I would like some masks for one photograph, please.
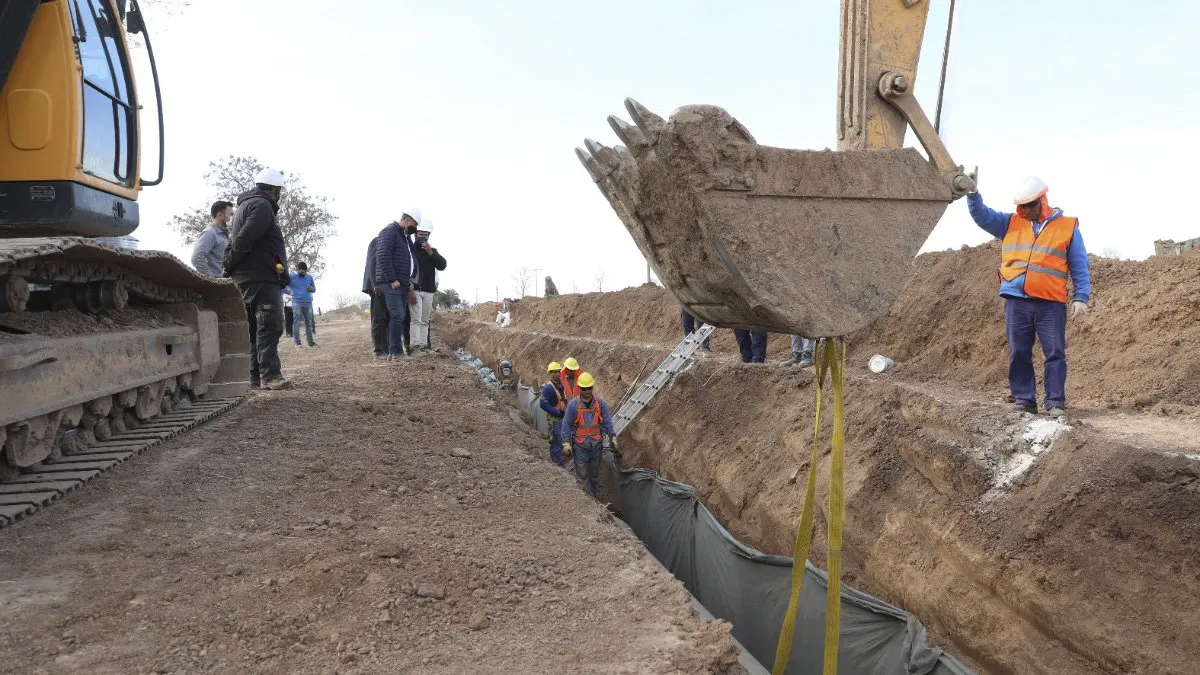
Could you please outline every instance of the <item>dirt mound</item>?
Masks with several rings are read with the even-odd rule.
[[[1185,255],[1153,257],[1143,262],[1091,258],[1094,306],[1089,316],[1068,323],[1068,401],[1073,408],[1153,408],[1162,413],[1177,414],[1200,405],[1200,315],[1195,308],[1200,292],[1200,252]],[[1001,397],[1007,390],[1007,345],[996,271],[1000,255],[998,242],[973,248],[919,255],[896,303],[884,318],[849,339],[851,358],[859,369],[873,353],[883,353],[896,361],[896,372],[912,380],[957,385]],[[660,286],[643,286],[612,293],[571,294],[547,299],[528,298],[512,305],[513,327],[541,333],[673,347],[682,337],[678,303]],[[771,335],[768,352],[775,359],[790,352],[789,335]],[[717,330],[713,348],[722,353],[737,353],[730,330]],[[491,323],[496,308],[484,305],[475,309],[471,318]]]

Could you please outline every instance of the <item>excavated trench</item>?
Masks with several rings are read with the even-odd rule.
[[[982,673],[1192,673],[1200,652],[1200,617],[1193,609],[1200,590],[1200,463],[1191,434],[1195,417],[1151,415],[1135,406],[1078,412],[1070,427],[1008,413],[998,400],[956,379],[957,390],[898,370],[878,377],[855,365],[847,381],[845,581],[912,614],[930,630],[931,640]],[[810,372],[739,363],[731,354],[727,331],[718,331],[713,356],[697,360],[654,400],[622,438],[625,466],[651,468],[665,478],[694,486],[697,496],[733,536],[767,554],[790,555],[805,479],[791,480],[808,456],[815,394]],[[625,292],[522,302],[510,327],[498,328],[485,311],[441,319],[446,342],[468,349],[493,367],[502,359],[512,360],[523,382],[543,382],[545,363],[572,355],[597,377],[599,393],[614,404],[671,351],[676,311],[661,290],[635,289]],[[587,334],[599,330],[593,322],[572,336],[565,325],[585,325],[586,305],[603,308],[614,340]],[[811,561],[824,567],[824,513],[819,513]],[[825,482],[818,486],[818,503],[825,504]]]

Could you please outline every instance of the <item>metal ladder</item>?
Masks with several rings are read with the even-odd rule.
[[[668,385],[674,375],[684,368],[702,343],[709,338],[715,329],[713,325],[703,324],[694,332],[686,337],[656,369],[646,379],[635,391],[631,397],[623,403],[613,417],[614,435],[619,436],[657,393]]]

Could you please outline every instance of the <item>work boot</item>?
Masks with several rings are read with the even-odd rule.
[[[294,342],[295,346],[297,349],[301,349],[302,348],[302,344],[299,342]]]
[[[261,383],[259,379],[255,378],[249,381],[250,388],[256,389],[261,388]]]
[[[292,382],[280,376],[277,377],[264,379],[262,383],[263,387],[269,390],[286,390],[292,388]]]
[[[781,366],[788,367],[795,366],[800,364],[802,360],[802,352],[792,352],[791,357],[788,359],[781,362]]]
[[[1014,402],[1012,409],[1014,412],[1034,414],[1037,414],[1037,408],[1036,404],[1031,402],[1018,400]]]
[[[1058,407],[1052,407],[1046,411],[1046,415],[1051,418],[1059,419],[1063,419],[1067,416],[1064,408]]]
[[[320,346],[314,341],[312,342],[308,342],[308,345],[310,348],[314,348]]]
[[[375,359],[380,360],[384,360],[388,359],[388,354],[384,353],[376,353],[374,356]]]
[[[813,359],[813,352],[810,350],[806,350],[802,352],[800,361],[797,365],[803,368],[812,367],[814,362]]]

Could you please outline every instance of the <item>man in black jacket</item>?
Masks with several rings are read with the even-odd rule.
[[[403,213],[401,219],[385,226],[377,238],[375,280],[383,293],[389,314],[389,360],[397,360],[404,357],[403,339],[404,327],[410,303],[415,303],[415,267],[408,234],[419,226],[421,219],[420,209],[410,208]]]
[[[281,173],[272,169],[264,169],[255,178],[255,188],[238,197],[236,211],[230,229],[230,243],[224,264],[225,274],[234,280],[243,298],[249,323],[251,364],[250,385],[276,390],[291,388],[291,382],[283,378],[278,351],[278,342],[283,333],[283,305],[282,288],[289,284],[284,239],[276,217],[284,180]]]
[[[434,306],[437,287],[437,272],[446,270],[447,262],[437,249],[430,246],[429,239],[432,229],[432,221],[426,217],[417,227],[415,240],[412,245],[413,256],[417,266],[416,303],[412,307],[412,331],[411,342],[413,350],[428,350],[432,348],[430,328],[430,321]]]
[[[389,314],[382,290],[375,280],[376,255],[378,240],[378,236],[372,239],[368,247],[363,280],[363,292],[370,296],[371,330],[375,358],[380,359],[388,357],[388,336]]]

